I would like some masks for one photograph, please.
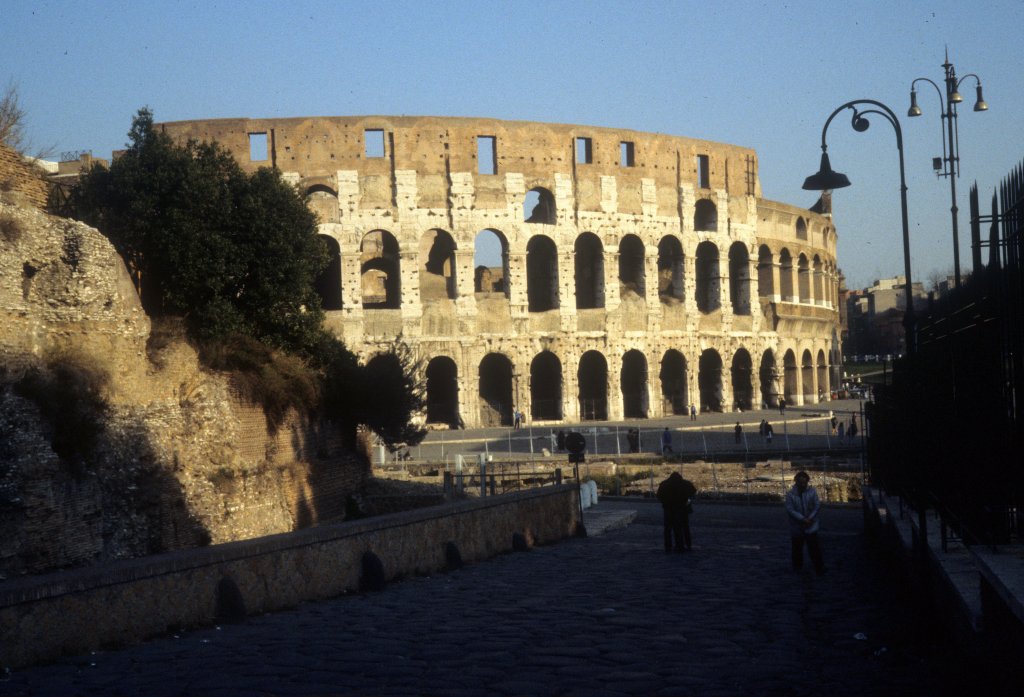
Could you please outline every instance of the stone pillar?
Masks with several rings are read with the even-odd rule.
[[[781,290],[781,265],[773,259],[771,263],[772,285],[773,292],[771,295],[771,300],[777,303],[782,301]]]
[[[623,419],[623,397],[621,389],[622,355],[618,353],[606,354],[608,365],[607,388],[607,394],[608,420],[619,420]]]
[[[474,291],[474,250],[457,249],[454,254],[455,258],[456,306],[458,315],[476,315],[476,309]]]
[[[508,285],[510,310],[512,318],[519,318],[526,317],[528,313],[528,300],[526,278],[526,252],[509,252],[508,257],[509,268],[508,272],[509,278],[505,280]]]
[[[419,293],[419,270],[418,265],[419,259],[418,246],[411,248],[407,247],[399,249],[401,289],[400,296],[401,315],[404,323],[407,319],[414,319],[422,316],[422,306]]]

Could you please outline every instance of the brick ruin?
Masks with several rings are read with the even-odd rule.
[[[332,252],[332,262],[318,283],[330,327],[364,360],[401,335],[423,358],[428,395],[427,422],[438,426],[511,424],[514,408],[536,423],[650,417],[684,413],[691,403],[704,410],[729,410],[776,404],[781,395],[793,406],[824,401],[838,382],[839,354],[837,238],[825,198],[812,209],[762,199],[756,154],[752,149],[682,137],[594,127],[464,118],[366,116],[309,118],[196,120],[159,124],[174,139],[218,140],[248,170],[274,165],[305,194]]]

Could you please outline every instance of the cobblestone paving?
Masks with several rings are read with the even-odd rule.
[[[405,579],[378,593],[348,596],[217,628],[192,631],[122,650],[96,653],[16,672],[0,680],[0,695],[365,695],[369,696],[570,695],[609,697],[620,695],[780,696],[899,695],[951,695],[972,693],[953,653],[913,612],[912,594],[892,576],[865,541],[859,508],[829,508],[824,515],[822,536],[829,572],[821,577],[789,570],[786,525],[779,506],[700,505],[693,518],[694,552],[666,555],[661,548],[660,510],[640,502],[637,521],[625,528],[470,565],[452,574]],[[602,501],[600,508],[624,505]]]

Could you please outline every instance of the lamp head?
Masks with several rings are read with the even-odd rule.
[[[910,107],[908,111],[908,117],[915,117],[919,116],[923,113],[917,103],[917,95],[916,90],[912,88],[910,95],[911,101]]]
[[[957,104],[963,102],[963,97],[955,86],[952,91],[949,95],[949,102]]]
[[[815,190],[819,191],[843,188],[851,185],[851,183],[846,175],[832,170],[827,152],[822,152],[820,168],[818,172],[806,178],[802,188],[806,190]]]
[[[973,110],[977,112],[982,111],[988,111],[988,105],[984,100],[982,94],[982,86],[980,82],[976,85],[977,99],[975,104]]]

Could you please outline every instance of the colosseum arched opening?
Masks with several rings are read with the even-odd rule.
[[[815,375],[813,359],[810,350],[806,350],[802,353],[801,360],[801,372],[802,404],[812,404],[816,402],[814,387],[814,379]]]
[[[720,287],[721,277],[718,248],[713,242],[706,241],[698,245],[696,253],[696,289],[697,309],[701,312],[706,314],[714,312],[720,308]]]
[[[675,415],[687,415],[689,406],[688,380],[686,359],[682,353],[674,349],[666,351],[661,361],[660,378],[663,401],[663,413]]]
[[[733,313],[737,315],[749,315],[751,311],[750,293],[751,283],[749,254],[746,245],[740,242],[731,244],[729,251],[729,283],[730,299]]]
[[[753,408],[754,391],[752,379],[753,369],[751,356],[746,349],[741,348],[737,350],[733,357],[731,368],[731,378],[734,407],[739,410],[748,411]]]
[[[620,382],[620,387],[623,403],[623,418],[647,418],[649,401],[647,360],[643,353],[637,350],[630,350],[623,355]]]
[[[783,396],[786,403],[791,405],[798,404],[797,397],[800,393],[799,385],[800,383],[800,373],[797,364],[795,355],[792,350],[787,350],[783,358],[784,388]]]
[[[545,350],[536,355],[531,362],[530,371],[530,409],[531,421],[560,421],[562,417],[562,364],[558,357],[551,351]]]
[[[777,405],[780,394],[779,389],[779,372],[776,363],[774,352],[769,349],[765,351],[762,355],[759,371],[759,377],[761,393],[761,404],[765,407],[773,407]]]
[[[474,293],[499,293],[507,297],[509,286],[507,282],[509,275],[508,241],[500,231],[492,229],[485,229],[478,232],[474,240]]]
[[[328,263],[318,276],[314,285],[316,291],[321,301],[322,308],[327,311],[334,311],[343,309],[342,300],[342,282],[340,246],[334,238],[324,235],[317,236],[325,244],[328,254]]]
[[[723,363],[720,355],[715,349],[705,349],[700,356],[698,366],[698,383],[701,408],[701,412],[723,412],[724,404]]]
[[[530,312],[545,312],[559,308],[558,283],[558,266],[557,251],[554,241],[545,235],[538,235],[531,238],[527,246],[527,285],[528,307]]]
[[[773,256],[770,248],[766,245],[760,245],[758,252],[758,293],[760,298],[764,298],[770,300],[774,298],[775,292]]]
[[[819,399],[820,401],[830,394],[830,386],[828,376],[828,366],[824,350],[819,350],[817,354],[817,362],[816,366],[817,376],[817,384]]]
[[[578,310],[602,309],[605,305],[604,282],[604,261],[602,244],[599,238],[591,232],[584,232],[577,237],[574,246],[574,257],[576,304]]]
[[[717,232],[718,215],[716,205],[711,201],[706,199],[702,199],[697,201],[695,205],[694,222],[694,231],[700,231]]]
[[[600,352],[591,350],[583,354],[580,360],[577,377],[580,420],[606,420],[608,416],[607,402],[608,396],[608,370],[606,358]]]
[[[552,225],[556,224],[557,219],[556,202],[554,195],[547,188],[537,187],[526,193],[523,209],[523,218],[525,222],[530,223]]]
[[[419,257],[422,261],[419,271],[420,299],[425,304],[431,301],[452,300],[456,298],[455,256],[456,246],[450,234],[444,230],[434,229],[424,234],[420,239],[419,250]]]
[[[365,234],[360,247],[361,271],[361,289],[362,305],[364,309],[399,309],[401,305],[401,291],[400,266],[398,242],[392,234],[384,230],[376,230]]]
[[[645,296],[645,270],[644,266],[645,252],[643,242],[635,235],[630,234],[623,237],[619,247],[619,259],[618,278],[620,285],[620,297],[624,302],[632,300],[643,300]]]
[[[680,304],[685,298],[684,267],[684,255],[681,243],[676,237],[666,236],[659,241],[658,248],[658,294],[661,302],[667,304]]]
[[[479,389],[480,423],[484,426],[511,426],[513,422],[513,366],[508,357],[498,353],[490,353],[482,359],[479,368]]]
[[[448,356],[436,356],[429,361],[425,370],[426,386],[426,421],[430,424],[444,424],[453,428],[458,427],[460,421],[458,399],[458,380],[456,363]]]

